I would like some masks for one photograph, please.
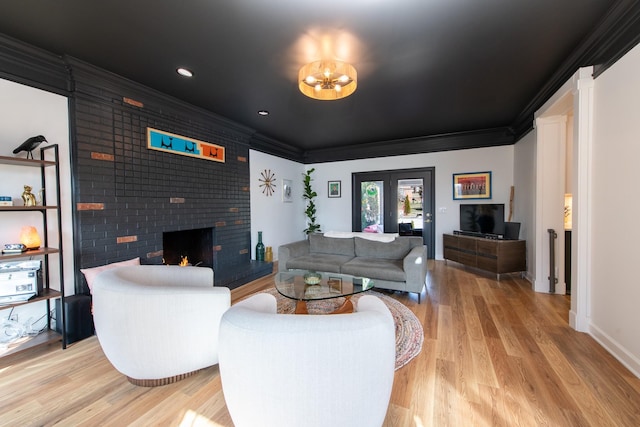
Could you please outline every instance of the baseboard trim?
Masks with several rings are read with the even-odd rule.
[[[617,341],[606,334],[602,330],[592,323],[590,323],[589,330],[589,334],[621,363],[633,373],[636,377],[640,378],[640,360],[628,351],[624,346],[620,345]]]

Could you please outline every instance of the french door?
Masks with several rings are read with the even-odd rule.
[[[435,258],[435,228],[433,210],[435,196],[434,191],[435,186],[434,179],[435,168],[427,168],[352,173],[352,192],[353,196],[352,205],[352,231],[361,231],[409,234],[423,237],[423,241],[427,248],[429,258]]]

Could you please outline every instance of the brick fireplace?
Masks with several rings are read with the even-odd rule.
[[[271,266],[251,262],[249,171],[248,159],[250,131],[227,120],[88,65],[71,59],[69,63],[74,77],[71,102],[75,245],[76,293],[86,291],[80,269],[140,257],[143,264],[160,264],[163,260],[163,234],[180,230],[209,229],[215,238],[211,247],[217,285],[237,285],[270,272]],[[223,163],[147,149],[146,131],[147,126],[225,147],[226,157]]]

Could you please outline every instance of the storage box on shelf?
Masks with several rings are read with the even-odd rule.
[[[55,188],[56,197],[55,204],[48,204],[45,190],[42,196],[42,205],[30,206],[0,205],[0,214],[35,212],[41,213],[43,239],[42,246],[38,249],[15,253],[6,253],[0,254],[0,264],[10,261],[16,261],[22,259],[41,259],[43,284],[37,295],[25,301],[9,302],[0,305],[0,310],[9,309],[16,306],[44,301],[46,303],[47,329],[38,335],[10,343],[7,350],[0,352],[0,356],[5,356],[45,343],[61,340],[63,349],[67,347],[66,324],[64,310],[56,314],[57,329],[62,333],[58,333],[51,326],[51,301],[57,299],[64,303],[64,293],[62,247],[62,222],[60,208],[60,179],[58,145],[54,144],[40,148],[40,159],[30,159],[0,156],[0,164],[24,167],[39,168],[42,185],[42,189]],[[58,262],[59,290],[51,289],[51,261],[48,257],[53,254],[57,254]],[[57,223],[55,227],[48,227],[48,212],[52,212]],[[49,246],[55,232],[57,239],[57,248]],[[49,168],[53,168],[54,174],[46,173]]]

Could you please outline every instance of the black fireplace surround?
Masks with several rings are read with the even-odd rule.
[[[215,263],[214,251],[215,243],[215,228],[214,227],[167,232],[163,232],[163,263],[169,265],[180,265],[184,259],[188,260],[188,264],[193,266],[208,267],[217,270]]]

